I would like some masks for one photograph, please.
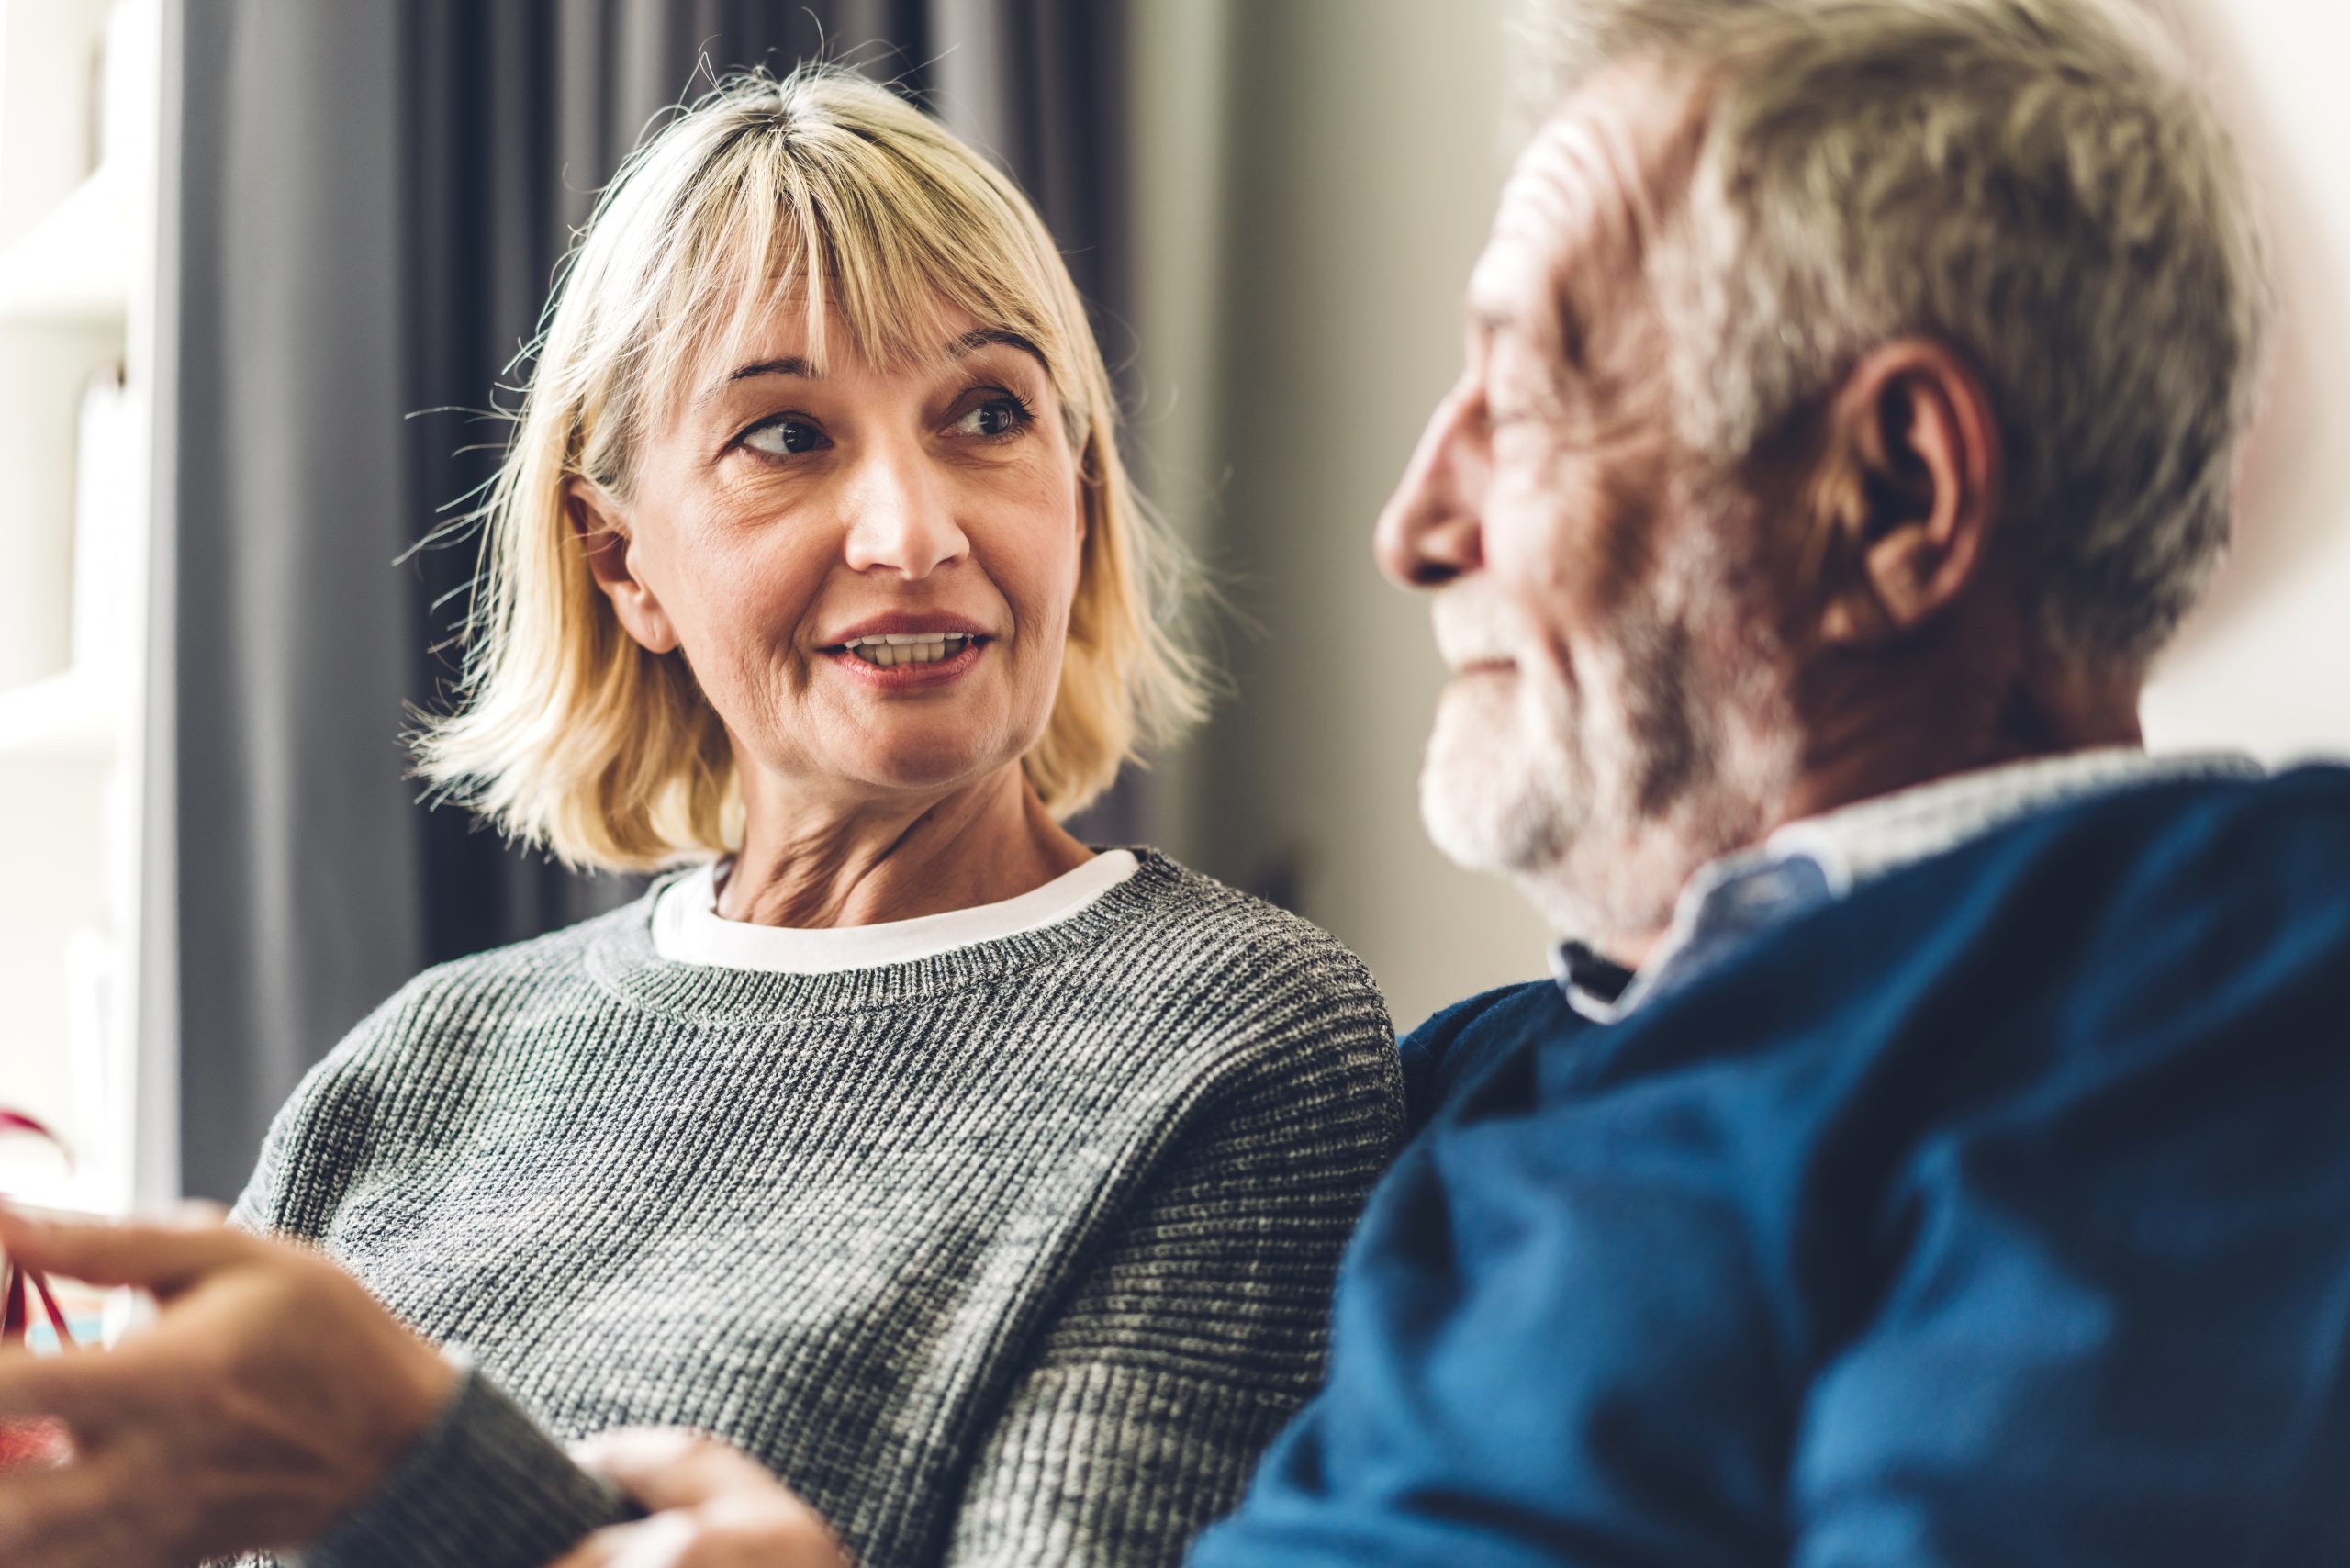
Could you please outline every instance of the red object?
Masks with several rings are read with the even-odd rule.
[[[43,1275],[9,1259],[0,1270],[0,1349],[27,1340],[37,1305],[56,1333],[60,1350],[73,1349],[75,1343],[66,1317]],[[62,1462],[71,1451],[65,1427],[54,1420],[0,1421],[0,1471],[20,1464]],[[40,1137],[63,1150],[63,1144],[39,1121],[18,1113],[0,1108],[0,1133],[17,1132]]]
[[[68,1461],[72,1451],[69,1435],[62,1423],[46,1419],[0,1422],[0,1473],[19,1465],[59,1465]]]

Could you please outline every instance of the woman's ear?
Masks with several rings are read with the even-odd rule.
[[[666,654],[680,645],[677,633],[654,590],[638,574],[639,547],[618,507],[605,491],[584,479],[575,477],[565,482],[563,499],[566,519],[582,547],[596,586],[610,601],[620,623],[633,640],[654,654]]]
[[[1984,574],[1998,508],[2001,465],[1998,432],[1982,381],[1954,352],[1929,339],[1887,343],[1862,359],[1831,402],[1812,492],[1821,598],[1820,639],[1833,645],[1868,646],[1903,638],[1942,614]]]

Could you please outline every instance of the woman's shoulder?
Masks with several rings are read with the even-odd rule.
[[[1124,943],[1164,953],[1175,980],[1194,984],[1203,973],[1222,974],[1234,989],[1270,1000],[1296,995],[1328,1001],[1335,995],[1360,998],[1386,1008],[1369,967],[1336,936],[1300,915],[1188,868],[1153,850],[1138,850],[1139,917],[1126,925]]]
[[[481,1002],[503,994],[534,991],[548,984],[581,980],[589,956],[614,938],[644,929],[661,888],[671,879],[665,877],[648,890],[612,909],[528,938],[436,963],[420,971],[386,1002],[411,1008],[451,1001]]]
[[[273,1124],[255,1187],[240,1204],[240,1214],[254,1222],[287,1227],[296,1222],[269,1205],[290,1169],[319,1163],[310,1146],[323,1139],[340,1148],[390,1109],[419,1095],[447,1102],[456,1086],[470,1082],[497,1054],[497,1043],[565,1011],[584,1013],[599,1006],[602,995],[588,974],[588,955],[602,942],[647,918],[645,900],[530,939],[437,964],[422,971],[379,1003],[305,1073]],[[326,1169],[341,1170],[341,1155],[323,1160]]]
[[[1140,868],[1128,886],[1132,891],[1100,942],[1089,945],[1081,960],[1101,969],[1093,989],[1102,1007],[1181,1025],[1147,1031],[1173,1050],[1213,1054],[1228,1070],[1259,1070],[1287,1080],[1332,1073],[1387,1080],[1394,1071],[1395,1051],[1392,1014],[1367,965],[1337,937],[1297,914],[1148,851],[1139,851]]]
[[[600,946],[648,921],[652,892],[619,907],[533,937],[431,965],[393,992],[355,1026],[321,1066],[346,1070],[476,1039],[517,1019],[552,1009],[599,1006],[605,996],[589,973],[591,957]]]
[[[1338,1126],[1355,1126],[1363,1139],[1384,1149],[1401,1134],[1402,1079],[1392,1014],[1367,965],[1338,938],[1300,915],[1151,852],[1139,852],[1147,913],[1125,924],[1119,936],[1097,949],[1102,1005],[1148,1015],[1158,1026],[1125,1033],[1186,1066],[1194,1083],[1214,1082],[1219,1090],[1203,1100],[1247,1121],[1269,1114],[1287,1126],[1305,1103],[1321,1108],[1310,1121],[1323,1137]]]

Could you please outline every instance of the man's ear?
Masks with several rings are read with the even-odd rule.
[[[606,491],[576,476],[566,482],[562,498],[566,519],[581,545],[596,585],[612,604],[618,621],[633,640],[654,654],[666,654],[680,645],[675,627],[652,588],[636,574],[636,544],[620,510]]]
[[[1982,380],[1954,352],[1930,340],[1907,338],[1874,350],[1856,365],[1830,404],[1813,489],[1823,642],[1864,647],[1906,637],[1946,610],[1986,570],[1999,500],[2002,458],[1998,431]]]

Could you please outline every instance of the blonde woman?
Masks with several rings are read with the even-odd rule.
[[[1059,824],[1194,703],[1191,678],[1151,617],[1149,540],[1119,461],[1105,368],[1051,240],[1014,186],[931,119],[852,75],[735,81],[655,134],[606,195],[552,307],[516,439],[494,496],[463,705],[423,737],[425,772],[512,834],[583,866],[688,866],[630,910],[424,974],[371,1015],[306,1081],[276,1121],[232,1229],[43,1231],[7,1222],[0,1242],[63,1272],[149,1283],[166,1300],[158,1328],[114,1356],[0,1362],[0,1411],[54,1411],[82,1443],[66,1470],[0,1480],[0,1553],[16,1568],[298,1549],[307,1563],[522,1568],[568,1553],[631,1506],[561,1444],[632,1426],[696,1428],[748,1455],[864,1565],[1170,1562],[1315,1383],[1335,1260],[1401,1125],[1387,1014],[1360,962],[1317,930],[1141,850],[1091,850]]]

